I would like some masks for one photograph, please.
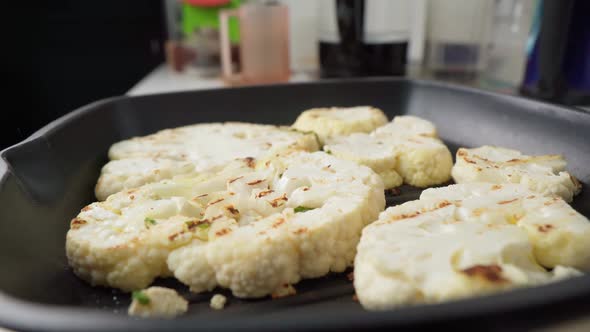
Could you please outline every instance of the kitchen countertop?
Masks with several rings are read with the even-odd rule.
[[[196,69],[190,67],[186,70],[182,72],[177,72],[171,69],[168,65],[164,63],[153,70],[128,91],[127,95],[134,96],[158,93],[173,92],[217,88],[228,87],[219,77],[208,77],[203,75]],[[488,85],[479,81],[449,81],[450,82],[510,94],[515,94],[516,90],[513,88],[498,87]],[[432,80],[438,80],[434,76],[427,72],[417,65],[409,65],[407,68],[407,77],[414,78]],[[320,79],[317,73],[296,72],[292,75],[289,82],[307,82]]]
[[[156,68],[129,90],[126,95],[135,96],[157,93],[172,92],[206,89],[226,87],[220,77],[202,77],[197,70],[190,69],[181,73],[176,72],[170,69],[165,63]],[[317,76],[309,73],[297,73],[291,76],[290,82],[307,82],[317,79]]]
[[[190,69],[180,73],[173,71],[167,64],[163,64],[157,67],[130,89],[126,94],[130,96],[137,96],[157,93],[174,92],[218,88],[227,87],[219,77],[203,77],[196,69]],[[502,93],[517,94],[516,89],[494,87],[478,82],[453,82],[461,84]],[[290,82],[308,82],[319,79],[317,74],[301,72],[292,75]],[[409,66],[408,72],[408,76],[423,79],[434,79],[431,75],[423,73],[419,66]],[[576,106],[590,112],[590,105]]]

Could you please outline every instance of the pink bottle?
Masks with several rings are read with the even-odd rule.
[[[276,3],[264,4],[251,3],[243,6],[236,10],[225,10],[220,13],[220,25],[222,72],[224,81],[229,85],[262,84],[284,82],[288,81],[290,76],[288,14],[287,6]],[[232,67],[231,50],[228,33],[228,21],[230,16],[238,17],[240,29],[240,72],[235,73]]]

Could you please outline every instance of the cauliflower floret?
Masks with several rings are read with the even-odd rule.
[[[225,307],[227,300],[227,299],[224,295],[218,294],[216,294],[211,298],[210,303],[210,307],[215,310],[221,310]]]
[[[354,282],[356,293],[362,305],[369,310],[383,310],[416,303],[431,303],[500,291],[516,287],[536,285],[580,274],[577,269],[590,270],[590,222],[560,199],[536,194],[521,185],[499,185],[480,183],[455,185],[423,191],[420,199],[389,208],[381,214],[378,220],[364,229],[355,261]],[[554,269],[550,273],[542,267]]]
[[[403,182],[418,187],[423,187],[440,184],[446,182],[450,179],[450,173],[452,166],[452,155],[444,143],[435,137],[436,130],[433,124],[425,120],[412,116],[398,116],[389,124],[379,128],[369,135],[365,134],[353,134],[349,136],[342,136],[329,139],[324,147],[324,151],[329,151],[337,157],[354,161],[372,168],[378,174],[382,177],[386,188],[392,188],[398,186]]]
[[[382,180],[369,168],[322,153],[292,152],[268,161],[255,170],[246,166],[229,168],[214,176],[169,180],[143,186],[134,190],[113,195],[104,202],[95,203],[84,209],[72,223],[66,242],[68,258],[76,274],[95,285],[104,285],[129,290],[146,287],[155,277],[173,275],[195,292],[210,290],[217,286],[228,288],[238,297],[261,297],[277,292],[282,286],[297,283],[300,279],[323,276],[331,271],[340,272],[351,266],[362,228],[374,220],[385,205]]]
[[[187,312],[188,308],[188,302],[178,294],[175,290],[163,287],[150,287],[150,288],[140,291],[133,292],[132,301],[127,313],[131,316],[138,316],[144,318],[164,318],[169,319],[174,318]]]
[[[164,130],[151,135],[129,139],[114,144],[109,151],[109,157],[113,160],[104,166],[95,189],[97,199],[103,200],[110,195],[125,189],[137,188],[141,185],[171,178],[178,175],[188,176],[221,169],[226,164],[234,159],[243,158],[265,159],[288,150],[315,151],[319,149],[319,144],[314,134],[297,132],[290,128],[267,125],[229,122],[227,123],[206,123]]]
[[[538,193],[545,195],[557,195],[568,202],[572,201],[574,196],[580,192],[582,186],[577,179],[564,170],[567,163],[563,157],[558,155],[527,156],[515,150],[491,146],[484,146],[472,149],[460,148],[457,153],[456,162],[452,170],[452,176],[456,183],[486,182],[491,183],[519,183]]]
[[[414,137],[403,141],[397,146],[398,154],[398,165],[396,169],[399,174],[403,177],[405,183],[419,187],[424,187],[441,184],[450,180],[450,173],[453,164],[452,160],[452,156],[449,150],[442,141],[435,138],[425,137]]]
[[[363,133],[368,133],[372,131],[376,128],[385,125],[388,120],[385,114],[379,109],[368,106],[359,106],[355,107],[346,107],[316,108],[307,110],[301,113],[292,126],[295,129],[303,131],[313,131],[318,135],[322,143],[331,137],[341,135],[347,135],[358,132]]]

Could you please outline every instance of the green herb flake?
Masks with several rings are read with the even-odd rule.
[[[208,235],[211,224],[208,222],[204,222],[202,223],[198,223],[196,226],[198,229],[196,233],[197,238],[201,239],[203,241],[208,241]]]
[[[296,206],[298,207],[294,208],[294,212],[297,213],[304,212],[312,210],[316,209],[315,208],[311,208],[303,206]]]
[[[155,219],[148,217],[147,216],[144,220],[144,224],[147,229],[151,228],[149,227],[157,224],[157,221]]]
[[[132,294],[132,298],[138,302],[143,305],[146,305],[150,303],[150,298],[142,291],[133,291]]]
[[[329,150],[327,150],[324,152],[330,155],[332,155],[332,152]]]

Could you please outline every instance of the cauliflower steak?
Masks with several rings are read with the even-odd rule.
[[[262,297],[302,279],[322,276],[331,271],[340,272],[352,265],[362,228],[376,219],[385,204],[382,181],[372,170],[349,161],[338,159],[322,152],[309,153],[296,151],[255,164],[239,159],[218,172],[197,177],[161,181],[111,195],[106,201],[90,204],[72,221],[66,244],[68,259],[76,274],[92,284],[114,287],[128,291],[145,288],[158,276],[173,276],[197,292],[210,290],[217,286],[228,288],[238,297]]]

